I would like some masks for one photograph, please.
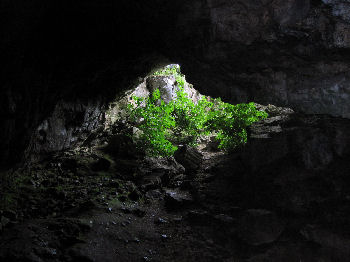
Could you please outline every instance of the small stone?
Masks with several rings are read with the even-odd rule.
[[[130,200],[135,201],[139,200],[141,197],[141,195],[139,191],[135,190],[131,192],[131,194],[130,192],[128,196]]]
[[[181,216],[180,217],[176,217],[172,218],[172,221],[177,222],[181,222],[183,219]]]
[[[154,190],[149,191],[146,193],[146,197],[150,199],[157,200],[162,199],[163,196],[161,192],[159,191],[161,190],[156,189]]]
[[[4,228],[7,224],[11,223],[10,222],[10,218],[9,220],[7,217],[2,216],[1,219],[1,223]]]
[[[123,202],[125,202],[127,199],[127,197],[125,196],[119,196],[118,199]]]
[[[157,224],[163,224],[168,223],[168,221],[162,218],[158,218],[155,222]]]
[[[188,192],[177,190],[166,190],[165,195],[165,204],[168,209],[177,209],[193,201],[192,197],[191,196]]]
[[[220,215],[216,215],[215,218],[216,219],[221,222],[229,224],[234,222],[234,219],[230,216],[223,214],[218,214]]]
[[[110,180],[112,181],[109,181],[108,185],[107,183],[108,187],[116,188],[120,188],[118,187],[120,186],[118,182],[114,180]]]
[[[210,214],[206,211],[202,210],[192,210],[188,212],[188,213],[187,219],[192,223],[194,223],[199,224],[197,223],[203,224],[207,224],[212,218]]]
[[[111,163],[109,160],[102,158],[101,157],[98,161],[93,164],[92,163],[91,169],[96,172],[101,171],[108,171],[109,167],[110,169]]]
[[[145,211],[138,208],[137,208],[133,210],[132,209],[132,213],[138,217],[144,217],[146,213]]]
[[[206,242],[210,245],[214,245],[215,242],[211,239],[207,239]]]
[[[134,240],[134,242],[139,243],[141,241],[139,239],[135,237]]]

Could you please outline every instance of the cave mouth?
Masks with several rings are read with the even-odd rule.
[[[350,73],[350,4],[345,1],[312,1],[290,0],[286,1],[224,0],[216,1],[188,0],[82,0],[70,1],[15,0],[1,2],[2,36],[0,40],[0,59],[3,65],[0,72],[0,165],[6,168],[0,175],[0,261],[249,261],[349,261],[350,195],[349,168],[350,150]],[[169,76],[153,77],[154,73],[174,61],[180,64],[189,82],[194,84],[200,93],[234,104],[256,101],[255,108],[268,112],[268,117],[247,127],[247,144],[231,152],[218,151],[218,140],[200,135],[198,147],[174,142],[178,149],[173,156],[162,157],[150,155],[135,145],[135,136],[140,135],[140,122],[127,120],[123,115],[135,88],[149,92],[147,86],[161,83],[173,90],[177,90],[178,82]],[[171,132],[159,139],[178,139]],[[144,146],[159,140],[143,139]]]
[[[220,97],[214,98],[200,94],[181,72],[180,64],[169,64],[153,72],[146,77],[134,88],[125,92],[117,101],[111,103],[107,112],[105,126],[123,123],[130,123],[133,130],[132,138],[138,148],[144,150],[146,155],[167,157],[175,155],[179,147],[188,146],[206,146],[204,141],[212,140],[217,143],[217,150],[233,151],[247,143],[248,136],[247,129],[253,123],[267,118],[268,114],[264,111],[264,107],[253,102],[234,105],[222,101]]]

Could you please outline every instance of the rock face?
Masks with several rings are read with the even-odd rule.
[[[165,103],[169,103],[169,102],[177,97],[176,92],[180,90],[177,84],[176,80],[174,76],[152,76],[148,78],[147,79],[147,86],[148,90],[152,93],[154,90],[159,89],[161,98]],[[188,97],[192,99],[195,103],[201,98],[201,94],[189,84],[186,81],[184,88],[184,92],[188,93]]]
[[[31,139],[28,147],[26,151],[27,158],[37,158],[48,153],[67,149],[74,145],[79,141],[81,142],[90,135],[92,131],[102,126],[104,119],[103,105],[100,103],[66,103],[61,101],[56,106],[51,116],[46,119],[38,126]]]
[[[315,216],[315,212],[324,212],[333,208],[335,201],[341,203],[344,196],[348,195],[348,180],[347,175],[349,168],[348,164],[350,139],[349,133],[350,123],[348,119],[337,118],[326,116],[313,116],[294,114],[289,110],[269,106],[265,108],[270,113],[271,117],[255,124],[250,128],[250,139],[242,152],[235,153],[215,168],[215,172],[220,173],[224,177],[232,177],[233,185],[240,185],[233,194],[229,186],[224,184],[220,187],[227,186],[234,203],[245,203],[245,205],[257,205],[263,209],[278,208],[287,212],[300,215],[308,215]],[[284,112],[278,115],[273,115],[273,112]]]
[[[180,16],[178,24],[178,31],[175,37],[184,43],[191,43],[190,47],[182,45],[183,62],[191,81],[199,87],[201,92],[223,97],[234,102],[248,101],[252,100],[264,104],[272,103],[291,107],[296,110],[308,113],[328,114],[345,117],[349,117],[350,108],[348,103],[350,96],[348,56],[344,54],[350,46],[350,24],[347,18],[349,3],[342,1],[301,1],[297,0],[279,1],[223,1],[192,1],[186,4]]]
[[[181,147],[175,152],[175,158],[180,164],[184,166],[186,172],[193,172],[199,169],[203,157],[201,154],[196,148],[193,148],[185,145]]]
[[[264,210],[252,210],[247,210],[240,220],[239,225],[239,236],[247,243],[251,245],[258,245],[271,243],[275,241],[280,235],[283,231],[285,226],[283,221],[270,211]]]
[[[331,163],[338,158],[346,157],[350,152],[347,145],[350,143],[350,138],[348,130],[349,126],[349,120],[334,118],[326,116],[301,116],[288,111],[272,106],[263,107],[272,117],[252,125],[250,130],[251,134],[251,139],[248,147],[245,148],[246,154],[245,159],[253,170],[261,169],[262,167],[285,158],[292,157],[299,165],[308,170],[323,170]],[[273,111],[281,112],[278,116],[273,116]],[[265,141],[269,143],[269,147],[264,146]]]
[[[148,85],[152,94],[155,90],[159,89],[160,93],[161,99],[167,104],[176,98],[176,92],[179,90],[176,87],[175,81],[176,81],[174,76],[164,77],[153,76],[149,78],[148,79]]]
[[[124,121],[128,114],[127,106],[131,103],[136,107],[136,104],[132,97],[148,98],[157,88],[160,92],[160,97],[166,104],[173,100],[177,97],[177,93],[180,89],[174,75],[167,76],[161,75],[156,75],[150,74],[144,78],[140,78],[139,83],[137,83],[135,87],[123,93],[114,101],[110,104],[105,116],[106,118],[105,125],[106,127],[110,126],[114,124],[118,121]],[[202,96],[193,86],[185,81],[184,86],[184,92],[186,92],[189,98],[196,104]],[[173,67],[179,67],[179,65],[169,65],[164,68]]]

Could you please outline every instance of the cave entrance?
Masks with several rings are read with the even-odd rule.
[[[262,109],[258,109],[254,103],[233,105],[224,102],[219,98],[214,98],[200,94],[186,79],[185,75],[181,74],[181,67],[177,64],[170,64],[149,74],[138,83],[136,87],[126,92],[112,104],[106,114],[106,126],[125,125],[129,132],[128,136],[132,139],[137,148],[143,150],[146,155],[166,157],[173,156],[179,149],[184,147],[203,148],[208,146],[211,140],[211,147],[216,147],[216,150],[230,151],[246,143],[247,139],[247,133],[246,128],[254,122],[267,117],[267,115]]]

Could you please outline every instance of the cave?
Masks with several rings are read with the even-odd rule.
[[[350,249],[350,0],[147,0],[77,0],[73,1],[3,0],[0,4],[1,29],[0,48],[0,119],[0,261],[123,261],[250,261],[289,261],[294,262],[349,261]],[[171,75],[156,75],[161,69],[179,67],[186,78],[185,85],[193,97],[221,98],[222,102],[235,105],[253,102],[259,112],[265,111],[269,116],[248,126],[246,144],[229,151],[222,151],[213,137],[200,138],[199,146],[180,144],[173,156],[160,157],[149,156],[136,147],[132,136],[139,131],[124,115],[134,95],[147,97],[152,87],[175,90],[180,82]]]

